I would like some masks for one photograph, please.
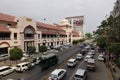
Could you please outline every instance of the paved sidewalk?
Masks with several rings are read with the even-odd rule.
[[[32,58],[41,56],[41,53],[37,54],[35,54],[35,55],[28,58],[28,60],[20,61],[21,60],[14,61],[8,60],[0,61],[0,66],[17,66],[15,65],[21,62],[30,61],[31,61]]]
[[[109,69],[111,72],[113,79],[114,80],[120,80],[120,70],[116,64],[112,62],[108,62],[110,63],[107,65],[109,65]],[[114,68],[113,70],[113,66],[114,64]],[[114,71],[114,69],[115,69],[115,70]]]

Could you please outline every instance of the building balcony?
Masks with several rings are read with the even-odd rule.
[[[8,37],[0,37],[0,40],[10,40],[10,38]]]
[[[34,37],[24,37],[24,39],[34,39]]]

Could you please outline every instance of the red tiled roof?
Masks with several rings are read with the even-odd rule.
[[[43,27],[43,28],[55,30],[59,30],[63,31],[63,29],[61,27],[52,25],[50,24],[43,23],[41,22],[37,22],[37,27]]]
[[[0,32],[10,32],[9,29],[5,26],[0,26]]]
[[[7,14],[0,13],[0,20],[3,21],[14,22],[16,21],[14,21],[15,17]]]
[[[64,35],[68,35],[64,32],[59,32],[59,34]]]
[[[81,36],[79,34],[76,30],[72,30],[72,35],[75,36]]]
[[[58,34],[54,31],[51,31],[39,30],[43,33],[41,34]]]

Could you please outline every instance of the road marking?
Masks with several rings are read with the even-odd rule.
[[[74,73],[70,78],[69,80],[73,80],[74,75],[78,68],[83,64],[84,60],[84,57],[81,63],[80,61],[80,63],[76,69],[75,69],[73,73]]]
[[[58,68],[58,69],[62,67],[71,57],[76,56],[76,53],[77,55],[80,50],[79,50],[74,54],[73,54],[66,59],[60,64],[58,65],[56,69]],[[48,78],[50,74],[48,73],[45,77],[44,76],[42,80],[48,80]]]

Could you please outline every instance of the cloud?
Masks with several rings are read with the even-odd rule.
[[[96,28],[105,17],[105,15],[109,14],[112,9],[114,4],[114,0],[0,0],[0,12],[9,14],[17,16],[27,16],[31,18],[33,18],[37,20],[43,21],[44,18],[46,18],[46,21],[44,22],[53,23],[57,23],[62,19],[69,16],[76,16],[85,15],[86,25],[86,30],[87,32],[91,32],[96,29]]]

